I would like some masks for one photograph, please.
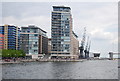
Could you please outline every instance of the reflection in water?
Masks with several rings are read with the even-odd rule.
[[[89,60],[91,61],[77,62],[32,62],[16,64],[4,64],[2,69],[3,75],[3,79],[117,79],[118,77],[118,67],[117,69],[118,65],[117,60]]]
[[[74,67],[74,66],[77,62],[72,63],[74,62],[60,62],[61,63],[58,62],[53,62],[52,65],[53,77],[56,79],[67,79],[69,77],[71,79],[72,79],[72,75],[74,72],[73,73],[74,69],[73,71]],[[59,63],[59,65],[57,64]],[[54,72],[54,70],[55,70],[55,71]]]

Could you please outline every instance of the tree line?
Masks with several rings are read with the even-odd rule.
[[[4,49],[0,50],[0,52],[1,55],[0,56],[5,57],[25,57],[26,55],[24,51],[22,50],[17,50],[7,49]]]

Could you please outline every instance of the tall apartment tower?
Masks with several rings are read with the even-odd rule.
[[[19,50],[20,48],[20,42],[19,44],[20,40],[20,28],[16,26],[10,25],[3,25],[5,26],[0,26],[0,49],[12,49]]]
[[[72,30],[73,26],[72,28],[72,20],[71,9],[70,7],[60,6],[53,6],[52,16],[51,21],[51,41],[52,45],[51,52],[51,57],[58,57],[73,58],[78,58],[79,52],[79,48],[78,50],[79,44],[79,40],[78,42],[77,36]]]
[[[25,52],[27,56],[29,56],[33,58],[38,58],[38,57],[43,55],[41,54],[47,54],[48,52],[48,37],[46,35],[47,32],[43,30],[36,26],[32,25],[31,25],[27,27],[21,27],[21,46],[20,46],[23,51],[24,49],[24,53]]]

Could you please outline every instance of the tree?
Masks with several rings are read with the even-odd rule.
[[[2,52],[2,57],[22,57],[26,56],[25,52],[22,50],[17,50],[7,49],[3,49]]]

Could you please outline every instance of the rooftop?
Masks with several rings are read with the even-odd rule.
[[[70,7],[62,6],[53,6],[53,8],[63,8],[72,9]]]
[[[45,33],[47,33],[47,32],[38,27],[34,25],[30,25],[27,27],[20,27],[23,28],[35,28],[39,29]]]

